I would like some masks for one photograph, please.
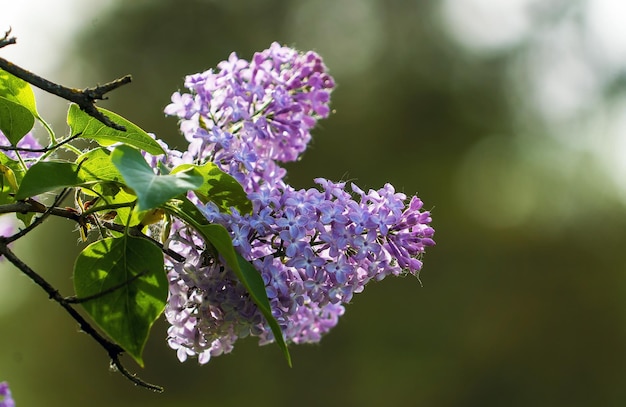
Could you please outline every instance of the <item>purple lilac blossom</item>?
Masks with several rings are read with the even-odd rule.
[[[361,292],[369,281],[380,280],[389,275],[418,275],[422,266],[421,257],[426,247],[434,245],[430,214],[416,196],[409,198],[389,184],[378,190],[364,191],[354,184],[336,183],[320,178],[315,180],[319,188],[297,190],[283,181],[286,172],[278,163],[296,160],[306,148],[317,120],[328,117],[330,96],[334,83],[320,57],[313,52],[302,53],[275,43],[268,49],[255,55],[249,63],[233,54],[218,66],[218,70],[187,76],[185,84],[190,93],[175,93],[164,112],[180,117],[180,129],[190,144],[186,153],[175,153],[175,161],[201,164],[210,160],[240,181],[253,205],[252,214],[241,214],[233,208],[230,213],[220,212],[213,203],[198,206],[209,221],[225,226],[232,236],[234,248],[260,271],[273,314],[281,327],[285,340],[292,343],[316,342],[335,325],[355,293]],[[201,364],[213,357],[231,351],[236,340],[250,335],[259,337],[261,345],[274,340],[271,330],[237,278],[223,263],[207,254],[198,235],[181,223],[174,223],[168,247],[186,256],[185,263],[169,262],[170,299],[165,313],[169,322],[168,341],[181,361],[196,355]]]
[[[21,148],[30,149],[41,149],[42,147],[37,139],[33,136],[32,132],[28,132],[17,144],[17,147]],[[40,158],[43,153],[42,152],[20,151],[19,153],[21,158],[23,159],[27,167],[30,167],[36,160]],[[4,134],[0,131],[0,146],[10,146],[11,144]],[[15,151],[9,150],[4,152],[8,157],[14,160],[17,160],[17,155]]]
[[[0,407],[15,407],[15,403],[12,397],[12,395],[9,387],[7,382],[0,382]]]

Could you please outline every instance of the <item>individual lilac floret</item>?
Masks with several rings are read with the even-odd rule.
[[[12,397],[11,391],[9,387],[7,382],[0,382],[0,407],[15,407],[15,403]]]
[[[207,220],[224,226],[230,233],[235,249],[259,271],[264,282],[273,315],[280,325],[285,341],[293,343],[318,342],[338,321],[354,294],[362,291],[368,282],[380,280],[389,275],[418,275],[422,267],[421,259],[426,247],[434,245],[430,214],[417,196],[409,198],[388,184],[381,189],[365,192],[354,184],[336,183],[320,178],[315,180],[319,188],[296,190],[283,181],[285,171],[278,163],[297,159],[310,139],[310,130],[318,119],[329,115],[329,96],[334,84],[319,56],[312,52],[304,54],[273,43],[270,49],[256,54],[251,62],[238,59],[235,54],[218,65],[219,70],[188,76],[186,82],[189,94],[175,93],[165,112],[179,116],[181,129],[191,144],[181,160],[201,164],[211,160],[242,184],[253,205],[252,214],[241,214],[233,208],[230,213],[221,212],[213,203],[198,206]],[[259,337],[262,344],[274,341],[274,337],[266,322],[233,272],[213,256],[197,233],[176,222],[166,246],[185,257],[182,263],[170,261],[170,297],[165,313],[169,322],[168,341],[181,361],[196,355],[200,363],[207,363],[211,357],[231,351],[236,340],[250,335]]]

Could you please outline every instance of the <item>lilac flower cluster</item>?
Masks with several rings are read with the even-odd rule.
[[[199,163],[211,161],[240,181],[253,204],[252,214],[240,214],[235,208],[229,213],[220,212],[215,204],[199,205],[207,220],[225,226],[230,233],[236,250],[259,270],[265,284],[273,315],[280,325],[286,341],[294,343],[316,342],[338,322],[346,304],[372,280],[380,280],[389,275],[418,274],[422,266],[421,257],[426,247],[434,245],[430,214],[422,209],[422,200],[396,192],[389,183],[379,190],[364,191],[352,184],[348,193],[346,184],[316,178],[317,188],[297,190],[282,181],[286,171],[278,163],[295,160],[305,149],[316,121],[329,115],[329,97],[334,84],[319,56],[313,52],[303,54],[275,43],[268,50],[255,54],[250,63],[233,55],[218,65],[219,70],[190,76],[185,81],[190,93],[175,93],[165,112],[179,116],[181,130],[190,143],[189,149],[176,160]],[[213,356],[230,352],[236,339],[250,335],[259,336],[261,344],[273,341],[272,332],[234,274],[218,260],[206,254],[202,240],[192,231],[177,223],[168,246],[186,256],[185,263],[170,262],[170,298],[165,314],[171,326],[168,332],[170,346],[175,349],[181,362],[194,355],[204,364]]]
[[[0,382],[0,407],[15,407],[15,403],[12,397],[12,395],[9,387],[7,382]]]
[[[286,162],[296,160],[305,149],[311,137],[310,131],[319,118],[328,117],[330,94],[334,83],[320,57],[314,52],[301,54],[294,50],[274,43],[268,50],[255,54],[250,62],[240,59],[233,53],[228,60],[218,64],[219,72],[208,71],[190,76],[185,79],[185,85],[192,93],[173,93],[172,103],[165,108],[165,114],[179,116],[181,132],[190,143],[184,158],[198,162],[212,161],[239,180],[247,190],[256,190],[261,182],[270,183],[281,180],[285,174],[285,170],[277,165],[277,161]]]

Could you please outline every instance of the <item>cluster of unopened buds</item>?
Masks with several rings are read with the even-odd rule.
[[[226,214],[214,204],[195,201],[208,221],[223,225],[230,233],[236,250],[261,273],[273,315],[280,325],[285,341],[293,343],[316,342],[338,322],[346,304],[372,280],[380,280],[389,275],[418,275],[422,266],[421,257],[426,247],[434,245],[430,213],[424,210],[421,199],[396,192],[392,184],[366,192],[353,184],[316,179],[317,188],[296,190],[284,181],[286,172],[279,163],[297,160],[306,148],[317,120],[328,117],[330,96],[335,84],[318,54],[312,52],[302,53],[275,43],[268,49],[255,54],[249,62],[233,54],[216,69],[188,76],[185,83],[188,93],[174,93],[165,113],[180,118],[180,129],[189,144],[187,151],[168,150],[166,165],[214,163],[240,182],[253,205],[252,213],[240,213],[234,208]],[[166,246],[184,256],[185,262],[168,260],[170,295],[165,313],[169,322],[168,341],[181,361],[195,355],[202,364],[217,355],[231,351],[236,340],[249,335],[258,336],[263,344],[274,340],[272,332],[244,287],[221,259],[212,257],[198,234],[180,222],[175,222]]]

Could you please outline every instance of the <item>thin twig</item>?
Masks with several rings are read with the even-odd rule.
[[[10,34],[12,30],[10,27],[5,33],[3,38],[1,39],[0,40],[0,48],[2,48],[8,45],[15,44],[16,42],[16,38],[14,37],[9,37]]]
[[[164,390],[163,387],[146,382],[141,379],[134,374],[130,373],[123,365],[119,359],[119,354],[111,356],[111,366],[113,366],[124,376],[135,384],[161,394]]]
[[[27,213],[31,212],[38,213],[44,213],[49,210],[50,215],[66,218],[71,220],[78,221],[80,217],[79,213],[64,208],[54,207],[49,208],[29,197],[26,201],[19,201],[9,204],[0,205],[0,214],[7,213]]]
[[[13,235],[5,239],[7,244],[12,242],[22,237],[38,226],[52,213],[53,209],[57,207],[63,200],[66,196],[69,189],[65,187],[57,196],[54,201],[53,205],[52,205],[29,225],[25,228],[21,230]]]
[[[142,380],[129,372],[120,362],[119,357],[124,351],[122,347],[104,337],[83,317],[79,314],[65,298],[49,283],[14,254],[8,247],[7,239],[0,236],[0,253],[10,262],[44,290],[50,296],[48,297],[56,302],[79,324],[80,330],[92,337],[107,353],[112,363],[123,375],[136,384],[154,391],[160,392],[164,391],[162,387],[148,383]]]
[[[96,205],[90,206],[89,209],[85,209],[82,213],[83,216],[87,216],[98,212],[109,211],[113,211],[117,209],[124,208],[130,208],[132,203],[125,202],[125,203],[110,204]]]
[[[89,88],[81,89],[71,88],[60,85],[48,80],[14,64],[7,60],[0,58],[0,68],[25,81],[45,91],[77,104],[83,111],[108,126],[118,130],[125,131],[125,127],[115,123],[96,108],[95,101],[106,99],[104,95],[109,92],[132,81],[130,74],[125,76],[104,84]]]
[[[81,214],[74,210],[56,207],[48,207],[36,201],[29,198],[28,200],[16,202],[11,204],[0,205],[0,214],[5,213],[26,213],[30,212],[43,213],[72,220],[80,224],[82,219],[89,219],[86,215],[91,214],[96,211],[89,210]],[[187,259],[178,253],[169,248],[165,248],[163,244],[157,240],[143,233],[140,228],[134,227],[128,229],[128,233],[134,237],[139,237],[148,240],[159,247],[163,252],[177,262],[182,262]],[[126,226],[108,222],[101,222],[106,229],[124,233],[126,230]],[[97,208],[102,210],[109,209],[109,205],[105,208]],[[110,205],[110,208],[118,207],[118,205]],[[124,207],[125,204],[119,206]]]
[[[8,244],[5,238],[0,237],[0,253],[10,262],[44,290],[49,296],[49,298],[60,304],[78,323],[81,330],[89,335],[104,348],[110,353],[119,354],[124,351],[120,346],[108,340],[101,335],[68,303],[64,299],[55,288],[20,259],[8,248]]]
[[[24,147],[10,146],[0,145],[0,151],[10,151],[27,152],[44,153],[58,148],[76,139],[81,136],[84,132],[80,132],[63,140],[55,144],[51,145],[47,147],[37,148],[28,148]]]
[[[65,188],[55,199],[53,204],[49,207],[31,199],[10,204],[0,206],[0,213],[17,212],[23,213],[32,212],[43,213],[24,229],[9,237],[0,236],[0,254],[37,284],[79,324],[81,330],[90,336],[105,349],[114,367],[124,376],[135,384],[157,392],[162,392],[164,388],[146,382],[131,373],[124,367],[119,358],[124,351],[119,345],[105,338],[74,309],[72,304],[86,301],[110,293],[146,273],[140,273],[119,286],[115,286],[98,294],[80,299],[73,297],[64,298],[55,288],[13,253],[7,245],[25,235],[39,225],[50,215],[60,216],[80,222],[85,218],[76,212],[58,207],[69,189]],[[117,130],[126,131],[125,127],[113,122],[95,107],[95,101],[105,99],[105,94],[131,81],[130,75],[126,76],[96,87],[81,89],[68,88],[50,81],[26,70],[0,57],[0,68],[45,91],[77,104],[84,111],[104,124]],[[39,149],[9,148],[18,151],[46,152],[59,147],[67,143],[81,134],[77,134],[53,146]],[[12,29],[8,29],[0,40],[0,48],[16,43],[15,37],[9,37]]]

